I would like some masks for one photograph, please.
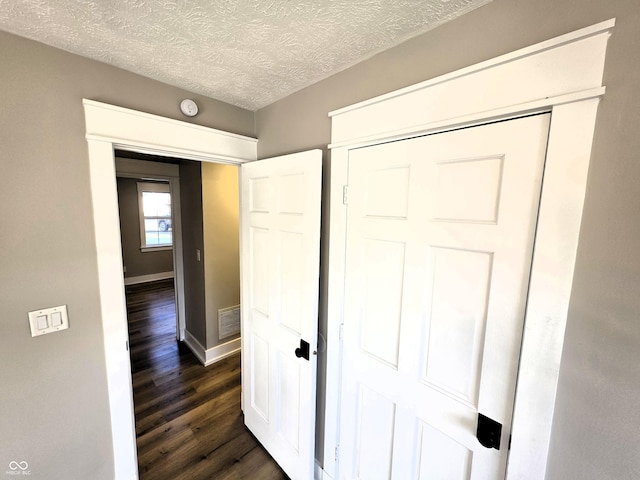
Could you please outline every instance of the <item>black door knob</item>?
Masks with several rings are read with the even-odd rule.
[[[300,358],[304,358],[309,361],[309,352],[310,348],[309,343],[301,339],[300,342],[300,347],[295,349],[295,353],[296,357]]]
[[[501,436],[502,430],[502,425],[496,421],[481,414],[478,414],[477,434],[476,435],[480,444],[487,448],[494,448],[498,450],[500,449]]]

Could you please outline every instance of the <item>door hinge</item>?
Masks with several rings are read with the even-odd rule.
[[[344,332],[344,324],[341,324],[339,327],[339,340],[341,341],[343,340]]]
[[[348,204],[348,185],[344,185],[343,188],[343,204],[346,205]]]
[[[334,452],[334,461],[336,462],[338,461],[339,451],[339,446],[336,446]]]
[[[125,343],[125,347],[128,352],[129,350],[129,343],[128,339]]]

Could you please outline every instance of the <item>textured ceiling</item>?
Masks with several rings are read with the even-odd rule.
[[[251,110],[256,110],[386,49],[487,3],[492,0],[168,0],[0,0],[0,29],[26,37]]]

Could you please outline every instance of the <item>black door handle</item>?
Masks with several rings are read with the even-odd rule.
[[[487,448],[494,448],[498,450],[500,449],[502,426],[501,424],[481,414],[478,414],[478,420],[476,436],[481,445]]]
[[[309,360],[309,353],[310,347],[309,343],[301,339],[300,342],[300,347],[295,349],[295,353],[296,357],[300,358],[303,357],[307,360]]]

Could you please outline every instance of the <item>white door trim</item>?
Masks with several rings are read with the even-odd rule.
[[[110,409],[115,479],[138,479],[135,430],[126,310],[119,224],[114,149],[119,149],[217,163],[239,164],[257,159],[257,140],[247,137],[89,100],[83,99],[88,150],[100,297]],[[182,261],[175,267],[176,277],[183,277]]]
[[[506,478],[544,479],[545,475],[563,342],[573,278],[585,190],[598,102],[604,91],[602,80],[607,41],[615,23],[614,19],[379,97],[330,113],[332,120],[328,315],[327,382],[325,424],[324,471],[333,478],[339,477],[339,433],[341,362],[340,330],[342,325],[347,207],[343,203],[343,185],[347,185],[349,150],[360,146],[394,140],[544,111],[552,113],[546,164],[535,245],[513,421],[513,436]]]

